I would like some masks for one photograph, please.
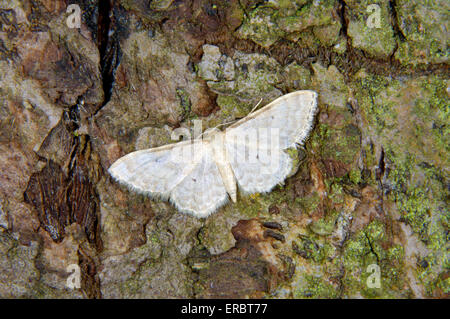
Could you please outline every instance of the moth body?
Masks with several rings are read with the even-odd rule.
[[[225,142],[225,138],[226,136],[224,132],[215,129],[215,133],[208,136],[210,146],[212,150],[213,157],[218,169],[226,190],[233,202],[236,202],[237,192],[237,185],[235,177],[228,156],[226,149]]]

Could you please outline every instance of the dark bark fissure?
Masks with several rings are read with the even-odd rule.
[[[395,59],[395,55],[399,47],[399,45],[398,41],[402,42],[406,40],[399,27],[397,18],[396,7],[396,1],[394,0],[390,0],[389,3],[389,11],[391,23],[391,25],[394,31],[394,35],[396,39],[395,47],[392,53],[389,58],[392,63],[398,63]]]
[[[102,85],[104,93],[104,101],[102,105],[103,106],[107,104],[111,97],[114,78],[114,73],[118,62],[117,59],[117,49],[116,37],[114,34],[110,39],[110,32],[114,31],[112,21],[113,17],[112,2],[108,0],[109,1],[99,1],[98,18],[97,39],[100,56],[100,62],[102,78]]]
[[[65,112],[66,128],[73,136],[73,149],[70,156],[66,195],[67,205],[71,214],[71,219],[82,225],[90,243],[94,245],[97,251],[102,251],[103,245],[100,235],[99,198],[95,191],[93,183],[89,179],[89,161],[90,143],[90,135],[79,136],[74,133],[79,128],[80,114],[80,108],[83,108],[83,100],[79,99],[78,103]],[[112,0],[105,1],[99,0],[96,8],[97,16],[97,28],[93,30],[100,56],[100,68],[104,100],[90,116],[93,116],[110,101],[113,88],[115,71],[119,62],[119,48],[116,30],[113,23],[114,13]],[[87,298],[101,298],[100,282],[97,271],[99,264],[80,246],[78,252],[82,280],[82,291]]]
[[[98,299],[102,298],[100,286],[100,281],[98,275],[97,267],[96,263],[91,256],[87,253],[81,248],[76,252],[78,253],[79,263],[81,275],[81,280],[82,280],[81,284],[83,292],[87,298],[92,299]]]
[[[338,14],[340,18],[341,26],[341,35],[345,36],[347,38],[347,42],[349,38],[347,34],[347,28],[348,28],[346,19],[345,18],[346,4],[344,0],[339,0]],[[349,44],[348,42],[347,44]]]
[[[390,0],[389,2],[389,6],[392,22],[392,24],[395,34],[401,42],[407,41],[405,36],[401,30],[398,21],[398,16],[396,8],[397,6],[396,0]]]
[[[371,241],[370,238],[366,232],[364,232],[364,234],[365,236],[370,249],[370,252],[375,256],[377,261],[377,265],[381,264],[380,263],[380,258],[379,256],[374,249]]]
[[[385,160],[385,153],[383,148],[381,148],[380,158],[379,159],[379,163],[376,172],[376,178],[379,182],[381,187],[382,187],[382,179],[384,175],[386,167]]]
[[[119,9],[115,5],[113,0],[107,0],[103,1],[99,1],[97,9],[98,14],[97,19],[97,26],[95,36],[100,57],[100,68],[102,84],[102,88],[104,96],[103,102],[96,109],[91,115],[91,117],[95,116],[110,100],[112,95],[115,77],[115,72],[119,64],[121,54],[118,36],[117,24],[115,20],[115,10]]]

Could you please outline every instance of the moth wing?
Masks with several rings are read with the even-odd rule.
[[[273,187],[282,182],[288,176],[292,169],[292,160],[284,150],[297,144],[303,143],[309,133],[317,107],[317,93],[310,91],[298,91],[282,96],[261,109],[253,113],[229,127],[226,131],[225,145],[228,159],[231,165],[239,186],[245,193],[266,192],[271,191]]]
[[[120,158],[109,168],[109,172],[118,182],[127,186],[132,189],[156,198],[168,199],[171,191],[184,178],[197,166],[199,161],[195,151],[200,148],[202,142],[198,141],[188,141],[163,146],[155,148],[136,151],[128,154]]]
[[[110,174],[119,182],[137,191],[157,198],[168,199],[180,212],[189,213],[197,217],[206,217],[228,201],[228,196],[216,164],[213,159],[208,142],[195,140],[191,142],[184,142],[133,152],[117,160],[109,169]]]
[[[273,147],[269,147],[270,143],[265,146],[248,140],[240,140],[240,138],[233,139],[232,135],[227,136],[226,143],[227,158],[232,168],[234,175],[241,190],[247,193],[263,193],[271,191],[276,185],[284,181],[293,168],[292,160],[287,153],[279,148]],[[261,138],[258,142],[262,142]]]
[[[313,121],[317,108],[317,93],[310,90],[303,90],[290,93],[282,96],[278,98],[259,110],[251,114],[237,122],[228,128],[227,132],[238,128],[244,131],[256,128],[278,129],[280,148],[285,149],[303,143],[312,128]]]
[[[228,200],[228,195],[218,168],[216,163],[213,158],[211,149],[208,142],[204,142],[203,153],[198,165],[174,188],[170,195],[170,201],[174,204],[176,208],[182,212],[191,214],[197,217],[206,217],[225,204]]]

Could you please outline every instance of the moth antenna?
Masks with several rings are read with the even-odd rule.
[[[249,114],[251,114],[256,110],[263,100],[263,99],[262,97],[259,101],[253,108],[250,112]]]
[[[219,127],[233,123],[237,121],[237,119],[233,120],[228,122],[222,123],[214,127],[213,129],[215,129]],[[259,101],[253,108],[249,113],[248,115],[253,113],[256,110],[263,100],[262,97]],[[197,138],[197,139],[201,137],[204,133],[203,131]]]

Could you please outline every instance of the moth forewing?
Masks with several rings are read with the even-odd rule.
[[[258,153],[257,151],[259,161],[264,164],[261,168],[261,174],[267,174],[271,175],[279,169],[280,161],[280,154],[281,150],[279,140],[279,128],[275,127],[264,127],[262,128],[258,128]]]

